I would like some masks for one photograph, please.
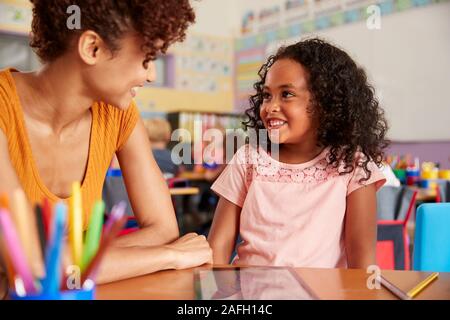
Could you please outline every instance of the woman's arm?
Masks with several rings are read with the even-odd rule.
[[[348,265],[349,268],[361,268],[365,269],[370,265],[376,265],[376,259],[377,222],[376,205],[376,188],[374,183],[358,189],[351,193],[347,198],[347,205],[345,221],[345,242]]]
[[[98,280],[99,283],[109,282],[140,275],[164,269],[179,269],[197,266],[206,263],[212,263],[212,252],[204,236],[191,233],[175,241],[178,235],[175,219],[171,220],[170,214],[174,214],[171,208],[170,198],[167,191],[168,202],[161,199],[152,199],[157,205],[148,204],[150,209],[167,205],[161,212],[169,215],[168,220],[168,228],[163,221],[161,230],[155,229],[159,234],[155,237],[152,233],[154,228],[150,222],[151,218],[143,217],[141,222],[144,226],[148,225],[152,227],[144,227],[141,231],[137,231],[138,237],[129,237],[130,241],[123,241],[127,236],[120,237],[118,241],[109,248],[101,264]],[[12,194],[20,185],[18,178],[10,161],[6,138],[0,129],[0,178],[0,193]],[[163,246],[152,246],[151,241],[156,242],[172,242]],[[0,278],[4,271],[0,263]],[[0,294],[7,288],[0,288]],[[161,211],[155,211],[156,216]],[[167,228],[168,234],[163,233]],[[71,259],[67,259],[66,266]],[[163,181],[162,187],[166,187]]]
[[[231,256],[235,247],[235,243],[239,233],[240,218],[241,208],[233,203],[222,197],[220,197],[215,213],[214,218],[208,237],[208,241],[210,244],[213,251],[213,259],[215,264],[229,264]]]
[[[14,191],[21,188],[19,180],[10,160],[8,146],[6,137],[3,131],[0,130],[0,189],[0,193],[5,193],[11,198]]]
[[[212,263],[212,252],[204,236],[199,236],[194,233],[189,233],[168,245],[152,247],[137,246],[125,247],[120,247],[114,246],[109,249],[102,262],[100,269],[99,275],[96,282],[100,284],[138,276],[166,269],[181,269],[195,267],[207,263]]]
[[[165,244],[173,241],[178,238],[179,234],[177,222],[168,188],[163,176],[152,155],[150,143],[145,130],[142,120],[139,119],[132,133],[123,147],[117,155],[123,175],[128,195],[136,218],[141,228],[135,232],[124,236],[116,241],[116,245],[126,246],[139,245],[151,246]]]

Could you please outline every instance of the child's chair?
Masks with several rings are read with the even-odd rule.
[[[105,209],[106,213],[110,213],[113,206],[121,201],[125,201],[127,204],[127,210],[128,220],[126,225],[123,230],[119,234],[119,236],[127,234],[138,230],[138,225],[135,219],[131,206],[123,179],[120,169],[116,169],[112,170],[109,170],[105,179],[102,192],[102,197],[105,203]]]
[[[436,181],[437,185],[437,193],[436,202],[450,202],[450,181],[446,180],[438,180]]]
[[[410,252],[409,248],[410,242],[407,230],[407,224],[414,208],[417,191],[404,186],[399,187],[387,186],[380,189],[377,193],[377,239],[376,256],[378,266],[382,269],[410,270]]]
[[[123,178],[120,170],[115,169],[113,170],[109,170],[105,179],[102,192],[102,197],[105,204],[105,210],[108,214],[110,212],[113,206],[121,201],[125,201],[127,205],[127,216],[133,216],[133,213]]]
[[[414,270],[422,271],[445,272],[450,272],[450,203],[427,203],[419,206],[417,213],[415,237],[413,256],[413,266]]]

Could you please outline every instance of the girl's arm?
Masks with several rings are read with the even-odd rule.
[[[377,222],[376,205],[376,188],[374,183],[360,188],[351,193],[347,198],[347,205],[345,221],[345,242],[348,265],[349,268],[360,268],[365,269],[370,265],[376,265],[376,259]]]
[[[153,157],[151,150],[151,146],[141,119],[139,119],[132,133],[123,147],[117,154],[129,198],[136,218],[141,228],[135,232],[121,237],[115,244],[121,246],[144,245],[159,245],[168,243],[178,238],[179,234],[176,218],[167,184],[164,179],[162,174]]]
[[[208,237],[208,241],[213,251],[213,258],[214,264],[229,264],[231,256],[235,247],[235,243],[239,233],[239,227],[241,208],[233,203],[222,197],[220,197],[215,213],[214,218]]]

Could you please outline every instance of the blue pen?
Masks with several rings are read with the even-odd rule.
[[[60,202],[55,206],[55,215],[53,225],[53,232],[51,240],[47,247],[47,252],[45,261],[46,263],[46,277],[43,281],[43,291],[46,293],[57,293],[60,288],[60,283],[62,276],[61,268],[64,232],[67,216],[67,209],[65,204]]]

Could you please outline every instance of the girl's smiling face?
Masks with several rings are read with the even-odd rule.
[[[260,109],[260,116],[272,142],[282,144],[299,144],[315,142],[317,139],[317,122],[310,111],[311,105],[311,94],[308,88],[308,74],[304,67],[296,61],[289,59],[279,59],[270,68],[267,73],[263,89],[263,102]]]

